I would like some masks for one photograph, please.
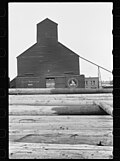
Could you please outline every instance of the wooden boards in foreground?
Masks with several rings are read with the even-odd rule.
[[[9,116],[9,158],[12,159],[112,159],[113,142],[113,138],[112,134],[113,124],[112,117],[108,115],[108,116],[64,116]]]
[[[60,95],[10,95],[9,98],[9,114],[12,115],[68,115],[72,114],[79,115],[99,115],[108,114],[106,111],[101,108],[100,108],[98,104],[94,104],[94,102],[98,102],[99,101],[104,102],[111,105],[112,107],[113,101],[112,94],[81,94],[73,95],[75,94],[68,95],[62,94]]]
[[[111,146],[113,145],[112,133],[113,125],[113,120],[111,116],[69,116],[71,115],[64,116],[60,115],[62,116],[9,116],[9,138],[11,141],[22,142],[43,143],[64,144],[64,143],[73,145],[74,144],[81,144],[98,145],[101,141],[101,145],[106,146],[104,145]]]
[[[9,98],[9,158],[12,159],[112,159],[113,157],[112,150],[113,152],[113,118],[109,115],[79,115],[80,111],[84,112],[88,111],[92,113],[92,109],[101,111],[100,110],[104,112],[99,106],[94,104],[93,101],[104,101],[112,105],[112,94],[108,93],[109,94],[73,94],[67,95],[63,94],[51,95],[10,95]]]
[[[69,144],[56,144],[32,143],[16,143],[10,142],[9,147],[10,145],[10,150],[9,159],[113,159],[112,154],[112,152],[113,148],[109,146],[98,146],[81,144],[73,145],[72,146]]]
[[[108,115],[107,113],[98,106],[93,104],[87,104],[89,105],[84,104],[82,105],[73,105],[59,106],[61,105],[57,106],[58,105],[54,106],[51,105],[51,106],[46,105],[48,106],[44,106],[36,105],[38,106],[30,105],[10,105],[9,108],[9,114],[12,115],[16,115],[20,116],[22,115],[33,116],[37,115],[35,116],[40,116],[47,115],[45,116],[52,115]]]
[[[107,113],[112,116],[113,116],[113,109],[112,105],[104,102],[95,102],[96,106],[97,105]]]
[[[18,95],[22,94],[26,95],[25,94],[29,95],[33,94],[31,95],[36,94],[36,95],[39,94],[88,94],[103,93],[112,93],[113,89],[93,89],[77,88],[29,88],[31,89],[25,88],[13,88],[15,89],[10,88],[9,91],[9,95]]]

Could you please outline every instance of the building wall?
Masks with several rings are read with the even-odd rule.
[[[56,44],[58,40],[57,24],[52,21],[48,19],[46,19],[44,20],[38,24],[37,25],[37,42],[41,45],[48,46],[52,46],[56,45]]]
[[[85,78],[85,88],[89,88],[92,89],[90,88],[94,89],[99,88],[99,81],[98,77],[87,77],[89,78]]]
[[[45,81],[44,77],[17,77],[16,82],[16,88],[45,88],[46,86],[45,85]]]
[[[48,19],[45,19],[37,25],[37,43],[32,46],[20,55],[17,58],[18,77],[36,77],[49,75],[63,75],[67,73],[70,73],[75,75],[79,75],[79,56],[75,53],[59,42],[58,41],[57,24],[54,22]]]
[[[16,76],[11,82],[10,80],[10,86],[9,84],[10,88],[16,88]]]
[[[69,87],[68,87],[67,83],[71,76],[76,77],[77,81],[77,88],[84,88],[85,86],[85,81],[83,77],[84,76],[80,76],[79,67],[79,56],[68,48],[59,42],[58,41],[57,24],[52,21],[48,19],[45,19],[37,25],[37,42],[20,55],[17,58],[17,72],[16,87],[19,88],[45,88],[46,86],[46,80],[47,82],[47,86],[55,86],[55,88],[71,88]],[[70,84],[74,86],[75,80],[70,80]],[[51,79],[46,79],[52,76],[55,78]]]
[[[66,88],[66,81],[65,76],[60,76],[62,77],[55,77],[55,88]]]
[[[73,75],[67,75],[65,76],[52,76],[42,77],[44,76],[40,77],[17,77],[16,82],[16,88],[46,88],[47,86],[48,81],[47,81],[49,78],[50,82],[52,82],[53,83],[51,80],[54,79],[54,87],[55,88],[85,88],[85,79],[84,75],[79,76]],[[77,82],[77,86],[73,87],[70,87],[69,84],[69,83],[71,79],[76,80]],[[47,87],[50,88],[50,86]]]
[[[47,47],[41,47],[37,44],[30,50],[27,51],[23,54],[17,58],[17,64],[18,72],[18,76],[26,77],[29,76],[36,77],[34,76],[49,75],[63,75],[70,72],[77,75],[79,74],[79,57],[59,43],[57,44],[59,45],[53,48]]]
[[[66,86],[67,88],[71,88],[73,87],[69,85],[69,84],[72,79],[76,81],[77,81],[77,85],[76,88],[85,88],[85,79],[84,75],[79,75],[81,76],[77,75],[79,76],[75,75],[71,76],[73,75],[68,76],[70,75],[66,76]]]

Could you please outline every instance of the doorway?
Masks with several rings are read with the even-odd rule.
[[[46,88],[55,88],[55,78],[46,78]]]

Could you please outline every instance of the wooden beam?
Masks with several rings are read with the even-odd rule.
[[[87,96],[89,98],[95,98],[93,97],[97,98],[95,97],[99,98],[97,97],[104,98],[110,98],[108,97],[112,98],[113,97],[112,93],[102,93],[98,94],[55,94],[49,95],[51,94],[46,95],[42,94],[36,95],[36,98],[38,96],[39,98],[39,96],[43,98],[45,97],[50,98],[64,98],[64,97],[69,99],[69,98],[73,99],[71,98],[77,98],[75,99],[79,98],[83,98]],[[11,94],[9,97],[13,97],[17,95],[13,95],[11,96]],[[21,94],[20,97],[24,97],[24,95],[22,96]],[[27,95],[30,97],[31,97],[31,95]],[[19,96],[18,94],[17,96]]]
[[[96,122],[98,124],[102,122],[104,123],[105,121],[105,124],[109,122],[112,123],[113,119],[114,118],[112,118],[108,115],[101,115],[103,116],[99,115],[100,116],[96,115],[90,115],[92,116],[87,115],[83,115],[79,116],[80,115],[69,115],[53,116],[41,116],[37,115],[33,116],[27,116],[29,115],[23,116],[25,115],[20,116],[16,115],[18,116],[12,115],[14,116],[9,115],[9,123],[35,123],[33,122],[40,123],[56,122],[60,123],[61,122],[74,122],[78,123],[76,122],[80,123],[78,122],[82,123],[83,122],[87,124],[87,123],[92,122],[93,122],[93,124]]]
[[[113,116],[113,109],[112,105],[104,102],[95,102],[96,106],[97,105],[107,113],[112,116]]]
[[[28,142],[38,142],[36,143],[42,142],[46,143],[71,144],[89,144],[96,145],[100,143],[100,141],[102,145],[113,145],[113,138],[112,134],[113,126],[113,120],[109,115],[107,116],[46,116],[9,116],[9,138],[11,141]]]
[[[110,146],[103,146],[85,145],[86,144],[82,145],[81,144],[76,145],[62,144],[53,144],[29,143],[16,143],[10,142],[9,147],[9,159],[111,159],[113,158],[112,153],[113,148]]]
[[[27,94],[28,95],[33,94],[31,95],[36,94],[90,94],[105,93],[112,93],[113,89],[93,89],[77,88],[74,89],[70,88],[57,88],[53,89],[49,88],[51,89],[45,88],[37,88],[39,89],[33,88],[30,89],[26,88],[16,88],[18,89],[14,88],[16,89],[9,89],[9,95],[18,95],[18,94],[20,95],[25,94],[23,95]]]
[[[37,105],[26,105],[22,104],[24,105],[10,105],[9,108],[9,115],[19,115],[17,116],[24,115],[22,116],[26,115],[30,115],[28,116],[33,115],[33,116],[36,115],[48,115],[46,116],[51,115],[106,115],[107,113],[96,105],[92,104],[88,104],[72,105],[61,106],[59,105],[60,106],[55,105],[57,106],[54,106],[50,105],[52,106],[46,105],[47,106]]]
[[[75,130],[80,129],[84,129],[88,128],[90,129],[91,127],[96,129],[97,128],[108,128],[108,127],[112,129],[113,127],[112,122],[106,122],[106,123],[104,122],[96,123],[96,121],[87,122],[89,121],[86,122],[88,123],[82,122],[81,124],[76,122],[54,122],[42,123],[38,123],[40,124],[33,122],[35,123],[30,124],[32,123],[16,123],[10,124],[10,128],[18,130],[21,129],[26,130],[24,129],[30,130],[32,128],[36,128],[36,130],[48,130],[52,129],[53,130],[64,129]]]
[[[112,130],[108,129],[101,128],[100,127],[99,132],[98,131],[97,133],[98,129],[89,129],[87,130],[83,129],[76,131],[78,130],[69,130],[65,129],[64,131],[64,127],[60,127],[62,128],[58,130],[37,130],[34,129],[30,130],[31,129],[23,130],[10,130],[9,135],[9,141],[20,142],[38,143],[44,143],[49,144],[47,143],[56,144],[73,144],[71,145],[78,144],[85,144],[94,145],[98,145],[101,143],[102,146],[111,146],[113,145],[113,141]]]
[[[90,95],[84,95],[84,93],[82,97],[82,95],[74,95],[74,97],[73,97],[69,95],[10,95],[9,98],[9,104],[12,105],[37,105],[41,106],[40,105],[44,106],[49,105],[58,105],[56,106],[63,105],[76,105],[89,104],[93,104],[93,101],[107,101],[112,103],[113,102],[113,98],[112,95],[105,94],[109,96],[104,96],[103,94],[103,96],[99,94],[99,96],[97,93],[97,96],[93,95],[89,96]]]
[[[39,94],[41,95],[10,95],[9,98],[12,99],[12,98],[15,99],[26,99],[33,98],[38,99],[36,98],[41,99],[46,99],[46,97],[49,101],[49,99],[56,100],[61,100],[59,99],[65,100],[69,100],[67,101],[72,100],[79,100],[77,99],[82,100],[94,100],[92,99],[99,100],[97,99],[104,100],[112,100],[113,97],[112,94],[70,94],[72,95],[68,94],[61,94],[61,95],[59,94],[55,95],[57,94],[49,95],[45,95]]]

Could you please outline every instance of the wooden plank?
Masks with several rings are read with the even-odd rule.
[[[42,133],[41,130],[38,130],[38,131],[34,129],[35,130],[29,131],[31,130],[22,130],[22,132],[20,131],[13,130],[9,132],[9,140],[12,141],[20,142],[37,143],[43,143],[60,144],[81,144],[98,145],[100,144],[106,146],[111,146],[113,145],[113,141],[112,130],[108,129],[109,130],[100,129],[100,131],[101,132],[97,133],[97,129],[91,130],[93,129],[79,131],[75,130],[61,130],[55,131],[54,129],[54,133],[52,130],[42,130]]]
[[[9,147],[9,159],[111,159],[113,158],[112,153],[113,148],[110,146],[101,146],[85,145],[72,145],[72,146],[68,144],[52,144],[28,143],[16,143],[10,142]]]
[[[56,88],[54,89],[50,88],[52,89],[44,88],[40,88],[36,89],[34,88],[28,89],[26,88],[22,89],[18,88],[20,89],[9,89],[9,94],[15,94],[13,95],[18,94],[25,94],[23,95],[28,94],[33,94],[31,95],[36,94],[84,94],[85,92],[85,94],[89,93],[87,94],[92,93],[92,94],[95,93],[112,93],[112,90],[114,89],[93,89],[77,88],[74,89],[70,88]]]
[[[57,106],[51,106],[53,105],[50,106],[46,105],[48,106],[28,105],[10,105],[9,108],[9,115],[106,115],[107,113],[96,105],[92,104],[85,104],[81,105],[76,105],[62,106],[58,105],[60,106],[55,105]]]
[[[109,118],[111,116],[101,119],[92,119],[92,115],[90,120],[89,117],[90,116],[83,118],[85,117],[73,116],[70,117],[66,116],[56,116],[58,117],[52,116],[46,116],[46,119],[41,116],[41,119],[36,118],[36,121],[34,117],[28,117],[28,120],[23,118],[24,119],[19,119],[18,118],[19,122],[18,121],[11,123],[11,122],[9,123],[10,129],[21,130],[28,130],[32,129],[41,130],[61,130],[59,129],[68,130],[75,130],[79,131],[85,129],[97,129],[101,128],[106,129],[110,128],[111,130],[113,127],[113,120]],[[32,119],[34,120],[31,120]]]
[[[33,116],[35,117],[29,116],[10,116],[9,119],[10,120],[9,125],[9,131],[10,140],[15,141],[15,140],[25,142],[32,142],[30,141],[36,142],[40,142],[40,141],[48,143],[59,143],[57,144],[66,143],[76,144],[80,143],[93,144],[95,145],[100,143],[100,142],[104,145],[113,145],[112,131],[113,127],[113,122],[111,117],[109,115],[108,117],[104,116],[93,116],[84,116],[81,117],[79,116]]]
[[[72,146],[69,144],[58,144],[60,145],[56,144],[52,144],[38,143],[39,144],[33,143],[21,143],[15,142],[11,142],[8,144],[12,147],[11,148],[10,150],[14,150],[16,149],[15,146],[18,146],[19,150],[20,149],[24,146],[28,146],[28,148],[31,148],[32,145],[32,147],[37,149],[38,148],[44,148],[46,145],[47,149],[59,149],[57,150],[66,149],[80,150],[84,149],[85,150],[87,149],[92,150],[96,149],[97,151],[98,149],[101,150],[110,151],[114,148],[111,146],[97,146],[85,144],[81,144],[73,145]]]
[[[41,106],[71,106],[86,105],[92,105],[94,100],[78,100],[80,101],[76,100],[71,101],[63,100],[44,100],[46,101],[42,100],[36,100],[32,99],[34,100],[17,100],[11,101],[10,100],[9,105],[26,105]],[[109,100],[104,102],[112,104],[114,102],[111,100]]]
[[[26,94],[24,93],[30,94],[28,93],[35,94],[33,93],[37,94],[41,94],[39,93],[44,94],[42,93],[46,94],[50,94],[51,93],[51,89],[49,88],[40,88],[42,89],[38,88],[9,88],[9,92],[8,90],[10,96],[11,95],[14,94],[12,95],[19,94]]]
[[[81,136],[89,137],[92,136],[98,137],[101,136],[101,137],[106,136],[111,137],[112,135],[112,129],[107,128],[109,129],[100,128],[99,131],[96,129],[82,129],[82,131],[80,130],[76,131],[78,130],[71,130],[62,128],[57,130],[42,130],[42,131],[38,129],[39,130],[34,129],[30,129],[26,130],[26,129],[19,130],[10,128],[9,130],[9,134],[10,136],[14,136],[18,138],[20,138],[21,136],[21,138],[28,135],[32,135],[32,134],[37,136],[40,135],[41,135],[41,136],[45,134],[45,136],[46,138],[48,133],[49,134],[51,135],[48,135],[48,137],[53,137],[54,134],[56,136],[57,134],[59,138],[60,137],[59,134],[62,136],[63,135],[68,135],[74,138],[78,137],[78,135]],[[16,140],[15,138],[12,139]],[[73,136],[76,135],[75,137]]]
[[[46,95],[42,94],[37,95],[33,95],[33,97],[44,97],[42,98],[46,97],[49,98],[47,97],[52,98],[83,98],[81,97],[86,98],[84,97],[91,98],[98,97],[102,98],[106,97],[105,98],[109,97],[113,97],[112,93],[101,93],[99,94],[56,94],[48,95],[50,94]],[[31,95],[9,95],[9,97],[17,97],[18,96],[23,97],[26,96],[24,97],[28,96],[26,97],[31,97]]]
[[[58,105],[56,106],[61,105],[78,105],[89,104],[93,104],[93,101],[99,100],[100,101],[107,101],[111,103],[112,104],[113,102],[112,97],[102,97],[104,98],[97,97],[93,98],[95,97],[89,97],[85,96],[81,97],[67,98],[64,94],[64,97],[59,97],[61,96],[57,97],[56,96],[52,97],[47,97],[47,95],[43,97],[44,96],[38,95],[27,95],[21,96],[23,95],[19,95],[17,96],[9,96],[9,104],[12,105],[42,105],[40,106],[45,105]]]
[[[97,105],[107,113],[112,116],[113,116],[113,107],[111,105],[104,102],[95,102],[96,106]]]
[[[56,122],[68,122],[72,123],[70,122],[83,123],[87,123],[91,122],[95,123],[95,121],[98,125],[101,122],[106,124],[108,122],[112,123],[113,122],[113,118],[112,118],[108,115],[100,116],[102,115],[97,116],[99,115],[80,115],[82,116],[76,115],[69,115],[65,116],[67,115],[62,116],[64,115],[58,116],[23,116],[25,115],[21,116],[11,116],[10,114],[9,119],[9,123],[35,123],[33,122],[40,123]]]
[[[110,122],[105,123],[107,124],[101,123],[92,124],[94,123],[92,122],[83,123],[83,122],[80,124],[76,122],[73,123],[69,122],[63,122],[57,123],[59,122],[55,123],[57,122],[51,122],[49,123],[39,123],[41,124],[35,123],[12,123],[10,124],[10,128],[18,130],[21,129],[26,129],[28,130],[32,128],[36,128],[36,130],[50,130],[48,129],[57,130],[62,128],[65,129],[74,130],[78,130],[78,129],[80,130],[88,128],[90,129],[93,128],[99,129],[100,128],[113,128],[112,123]]]
[[[98,93],[112,93],[113,89],[112,88],[110,89],[92,89],[78,88],[54,88],[56,89],[51,89],[51,94],[85,94],[89,93],[87,94],[91,93],[89,94]]]
[[[76,144],[80,143],[93,144],[95,145],[100,143],[100,142],[104,145],[113,145],[112,128],[113,130],[113,119],[109,116],[58,116],[9,116],[9,136],[10,140],[14,141],[31,142],[37,142],[56,143],[60,144],[63,143],[67,143]]]
[[[34,97],[39,98],[43,98],[41,99],[46,98],[48,98],[53,99],[51,98],[56,99],[79,99],[77,98],[82,99],[92,99],[94,98],[99,99],[97,98],[102,99],[107,98],[105,99],[109,98],[113,98],[113,95],[111,94],[70,94],[72,95],[68,94],[59,94],[55,95],[57,94],[49,95],[45,95],[39,94],[41,95],[9,95],[9,98],[29,98],[33,97],[36,98]]]

